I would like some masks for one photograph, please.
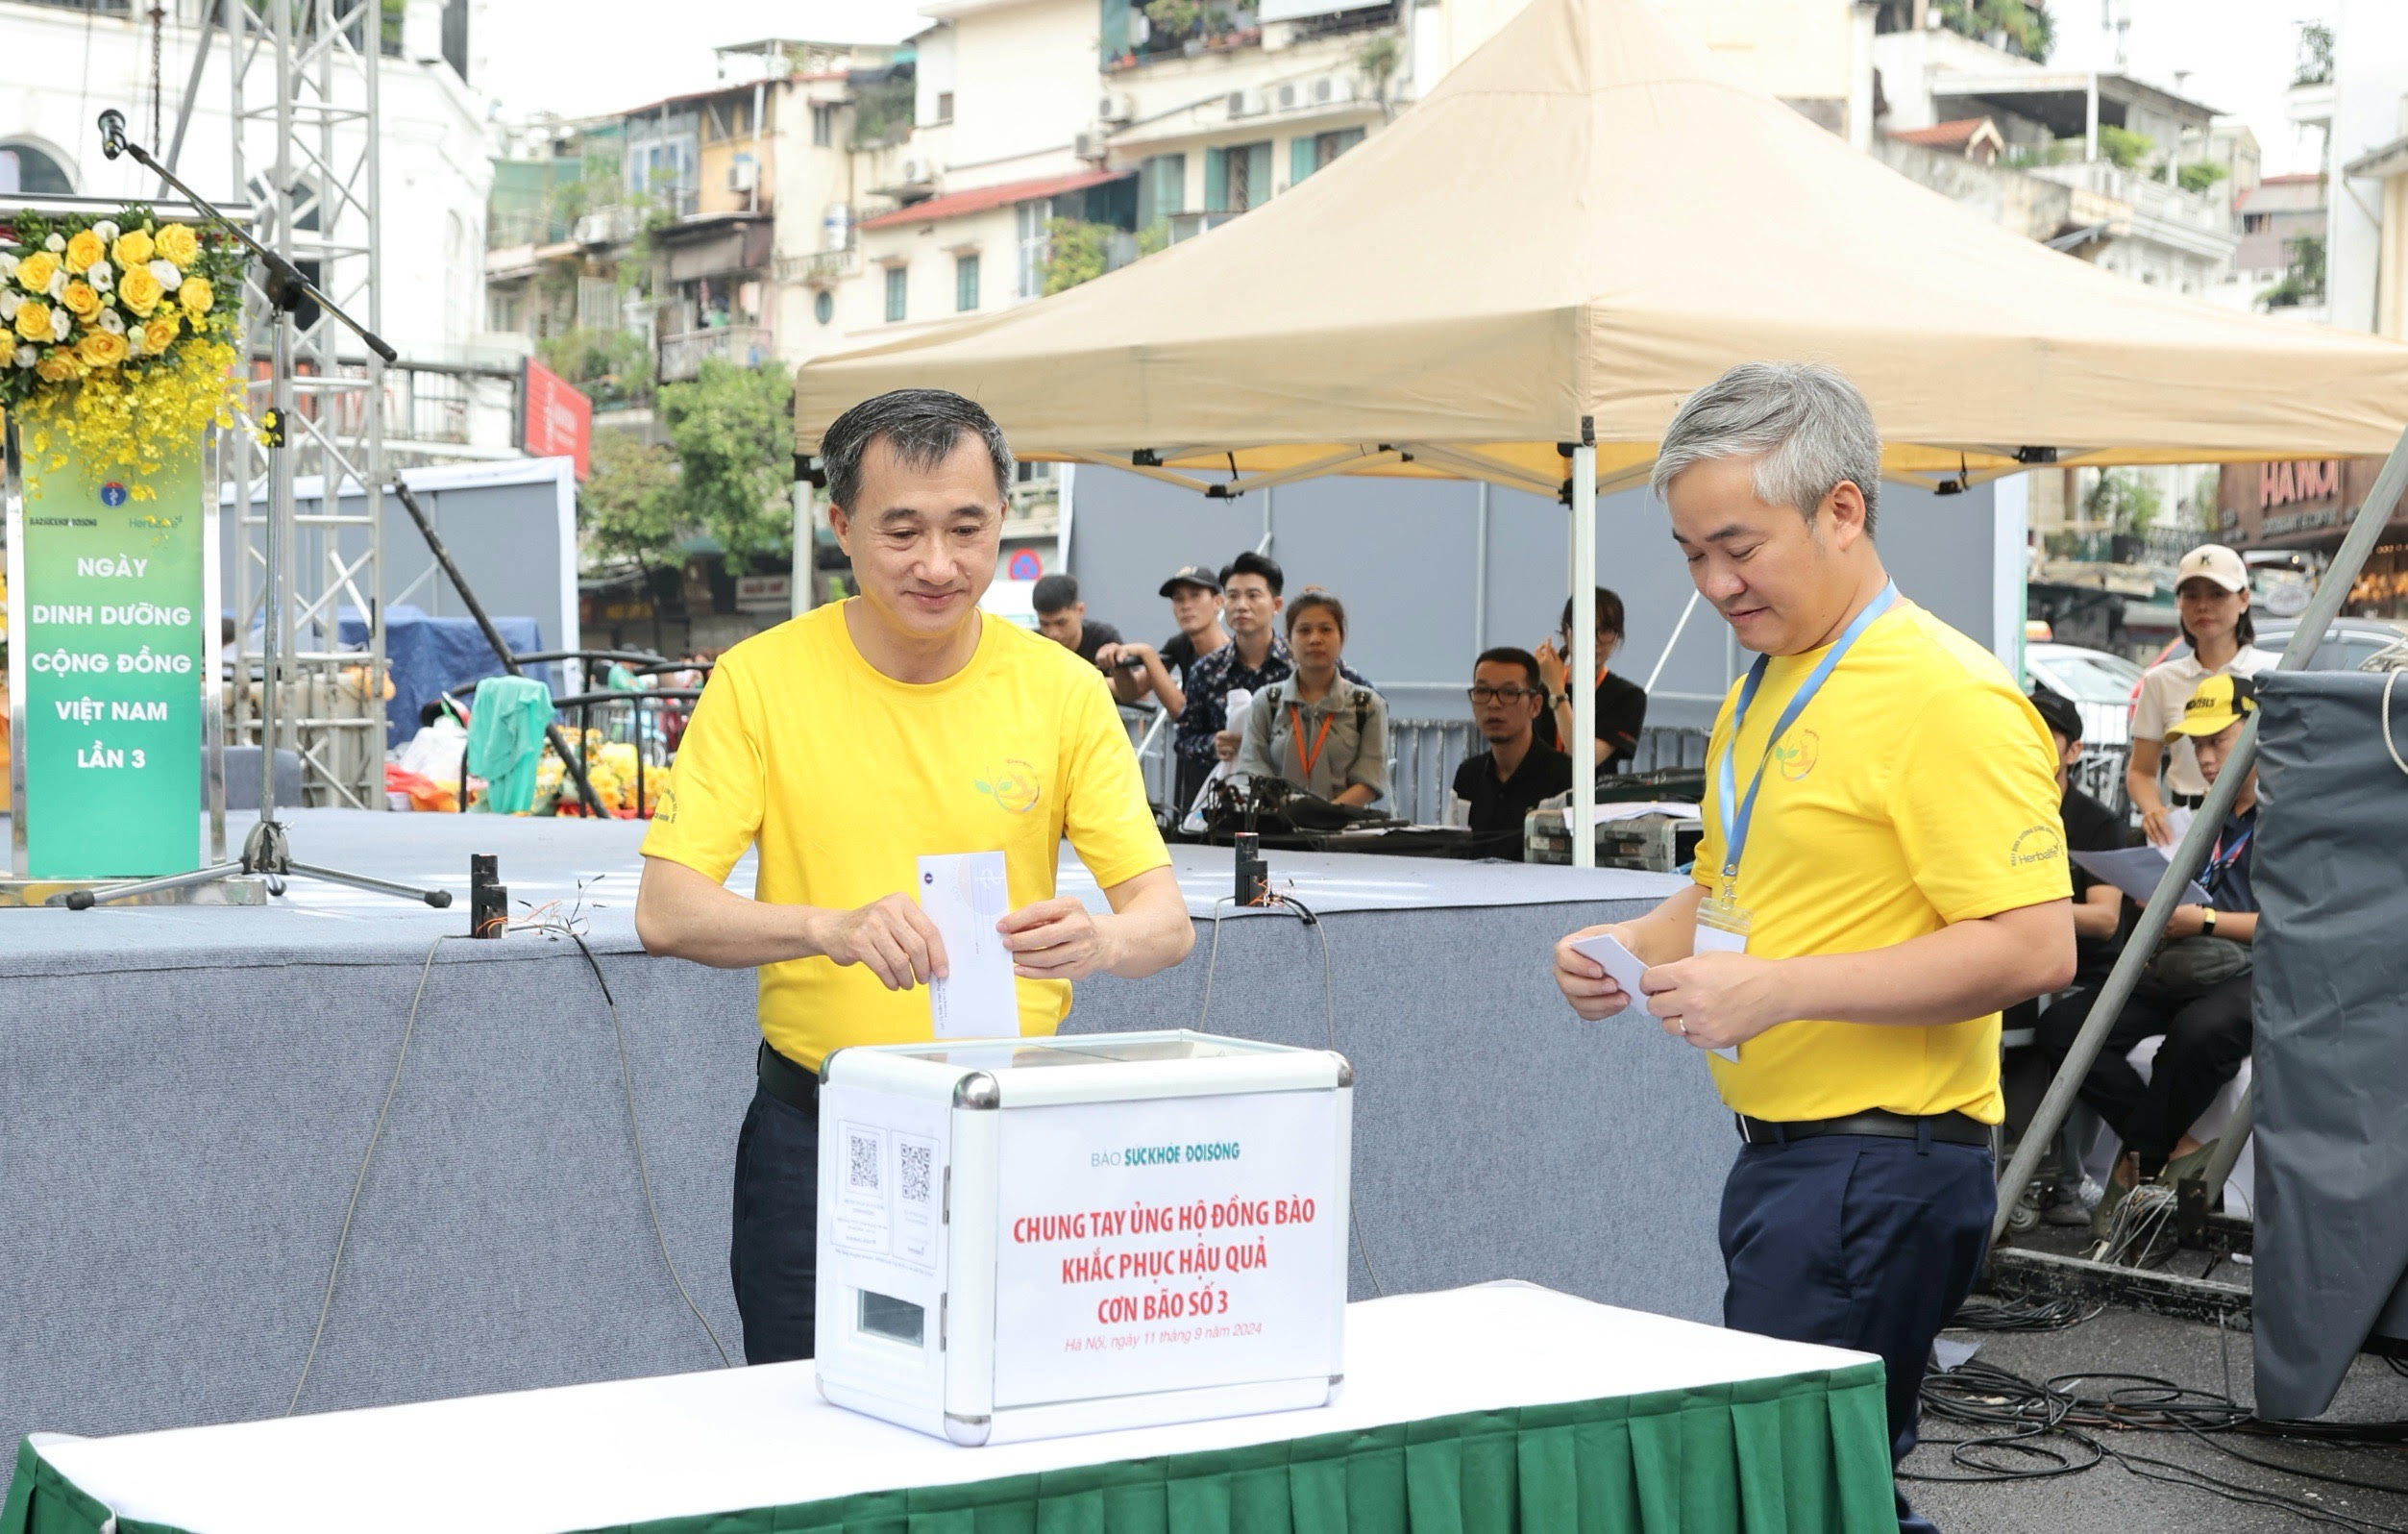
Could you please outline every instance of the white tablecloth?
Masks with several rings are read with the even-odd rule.
[[[1831,1370],[1867,1362],[1867,1354],[1779,1341],[1605,1306],[1531,1286],[1505,1284],[1387,1299],[1348,1307],[1346,1385],[1337,1404],[1321,1409],[968,1449],[827,1405],[818,1397],[809,1362],[650,1378],[99,1439],[33,1434],[43,1459],[114,1512],[204,1534],[530,1534],[822,1499],[870,1491],[973,1481],[1084,1465],[1251,1445],[1507,1406],[1595,1399]]]

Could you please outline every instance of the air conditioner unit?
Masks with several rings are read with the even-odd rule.
[[[1074,156],[1084,161],[1099,162],[1108,158],[1108,136],[1101,127],[1079,131],[1074,137]]]
[[[1352,74],[1332,74],[1316,78],[1313,83],[1313,100],[1317,106],[1352,102],[1356,97],[1356,83]]]
[[[901,162],[899,170],[899,183],[903,185],[919,185],[929,179],[927,162],[916,158],[906,158]]]
[[[740,158],[729,161],[726,178],[726,189],[732,192],[749,192],[754,189],[758,183],[758,163],[748,158]]]
[[[1284,82],[1277,87],[1276,99],[1277,110],[1284,111],[1291,111],[1304,103],[1303,87],[1297,82]]]
[[[1266,109],[1264,96],[1260,90],[1248,88],[1229,92],[1226,101],[1226,114],[1232,118],[1247,117],[1263,114]]]
[[[1110,93],[1102,96],[1098,103],[1097,116],[1100,122],[1107,124],[1124,124],[1132,120],[1135,114],[1133,98],[1125,93]]]

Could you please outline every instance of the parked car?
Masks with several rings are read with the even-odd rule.
[[[2143,669],[2127,658],[2107,652],[2051,642],[2035,642],[2025,645],[2026,687],[2044,686],[2076,704],[2083,719],[2086,744],[2099,747],[2124,747],[2128,741],[2130,712]]]

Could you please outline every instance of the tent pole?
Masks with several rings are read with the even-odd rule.
[[[807,477],[798,476],[792,487],[792,572],[790,578],[790,617],[800,617],[813,607],[816,581],[815,488]]]
[[[2037,1109],[1999,1184],[1991,1239],[1998,1241],[2015,1203],[2060,1128],[2071,1103],[2156,947],[2190,878],[2199,869],[2253,762],[2261,717],[2252,712],[2231,755],[2225,760],[2116,962],[2106,983]],[[2300,671],[2317,650],[2408,485],[2408,432],[2403,432],[2364,501],[2339,552],[2322,579],[2275,669]],[[2250,1127],[2250,1099],[2245,1092],[2206,1171],[2209,1190],[2221,1187]]]
[[[1476,651],[1485,651],[1488,646],[1488,630],[1487,612],[1487,595],[1491,485],[1481,480],[1477,484],[1476,540],[1474,582],[1474,635]]]
[[[1572,760],[1573,816],[1570,840],[1572,867],[1594,868],[1595,744],[1596,736],[1594,662],[1596,636],[1594,587],[1597,554],[1596,533],[1596,457],[1594,445],[1585,443],[1574,447],[1571,463],[1572,517],[1572,553],[1569,584],[1572,630],[1569,654],[1564,657],[1566,683],[1572,697],[1574,723],[1567,748]]]
[[[1699,591],[1692,589],[1682,613],[1643,685],[1643,690],[1652,693],[1689,619],[1702,597]]]

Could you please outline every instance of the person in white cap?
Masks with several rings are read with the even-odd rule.
[[[2208,788],[2188,736],[2177,736],[2171,750],[2160,744],[2182,719],[2183,707],[2201,679],[2219,675],[2252,677],[2274,666],[2279,656],[2253,645],[2248,572],[2241,557],[2228,546],[2205,543],[2185,555],[2177,567],[2176,604],[2182,636],[2191,649],[2150,669],[2143,678],[2131,722],[2126,784],[2132,803],[2142,812],[2144,832],[2152,844],[2171,845],[2180,833],[2174,810],[2197,808]]]

